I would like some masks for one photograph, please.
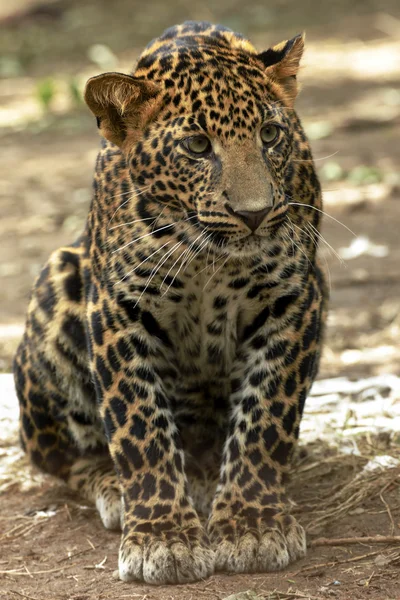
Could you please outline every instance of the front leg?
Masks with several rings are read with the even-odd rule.
[[[321,312],[321,294],[316,282],[310,281],[302,294],[292,293],[276,299],[270,308],[265,307],[244,331],[246,339],[240,351],[233,373],[231,402],[232,412],[230,427],[224,450],[220,482],[213,504],[208,529],[216,550],[216,569],[233,572],[262,572],[284,568],[288,563],[306,555],[306,540],[304,530],[289,513],[289,508],[285,494],[285,482],[298,434],[304,403],[317,369],[320,348]]]
[[[175,424],[157,367],[164,350],[170,351],[168,337],[149,311],[134,310],[128,303],[122,311],[121,305],[108,299],[107,304],[113,302],[112,310],[106,312],[112,316],[113,324],[106,329],[99,312],[93,311],[90,316],[92,347],[92,369],[98,398],[109,444],[109,449],[119,477],[124,509],[122,538],[119,555],[119,574],[121,579],[128,581],[133,579],[155,584],[184,583],[207,577],[214,571],[214,557],[207,536],[189,498],[187,481],[184,469],[184,459],[179,433]]]

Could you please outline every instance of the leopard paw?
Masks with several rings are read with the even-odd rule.
[[[216,546],[215,566],[216,570],[234,573],[249,573],[275,571],[283,569],[291,562],[306,555],[306,539],[304,530],[293,517],[289,516],[275,518],[275,526],[259,531],[249,528],[247,532],[245,527],[238,527],[241,531],[240,535],[223,537],[218,536],[219,540]]]
[[[162,539],[152,538],[145,542],[135,539],[134,535],[128,536],[121,543],[119,555],[119,578],[124,581],[135,580],[157,585],[166,584],[179,584],[197,581],[208,577],[214,573],[214,552],[211,548],[200,544],[188,545],[179,538],[166,540]]]
[[[122,498],[119,490],[114,487],[108,487],[98,492],[95,502],[96,508],[99,513],[100,517],[105,528],[113,530],[121,530],[123,526],[123,511]]]
[[[122,529],[123,523],[123,504],[118,479],[112,464],[110,458],[97,458],[90,457],[80,459],[75,462],[71,469],[68,480],[69,486],[94,503],[104,525],[108,529]]]

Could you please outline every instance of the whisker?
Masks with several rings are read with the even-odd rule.
[[[158,232],[166,229],[167,228],[171,227],[175,224],[169,224],[162,227],[138,237],[133,240],[132,240],[116,250],[112,251],[112,254],[119,252],[123,250],[127,247],[138,241],[142,239],[150,236],[153,235]]]
[[[206,239],[202,241],[200,245],[196,250],[195,246],[194,248],[196,241],[201,237],[207,233],[208,229],[206,228],[202,233],[201,235],[197,237],[195,241],[193,242],[192,247],[194,247],[193,256],[192,256],[189,261],[189,255],[187,258],[184,271],[186,271],[186,270],[189,265],[200,252],[201,250],[207,242],[212,236],[212,234],[209,235]]]
[[[331,273],[328,261],[325,255],[323,254],[321,255],[325,263],[326,268],[328,277],[329,291],[331,294],[332,286]],[[318,241],[318,237],[314,234],[316,233],[314,231],[312,236],[310,235],[308,229],[306,233],[314,245],[317,249],[319,245]]]
[[[207,244],[212,237],[212,233],[210,233],[206,238],[206,239],[202,241],[197,250],[197,254],[195,255],[196,257],[199,256],[199,255],[203,249]],[[207,231],[206,229],[205,233]]]
[[[222,249],[223,242],[222,238],[218,243],[217,245],[217,249],[218,251],[221,247]],[[213,269],[213,273],[215,270],[215,262],[219,262],[217,261],[215,261],[216,256],[216,252],[214,251]],[[224,256],[224,254],[221,255]]]
[[[139,186],[132,186],[134,187],[134,191],[130,190],[117,194],[114,195],[109,197],[110,200],[113,199],[126,196],[127,195],[136,195],[144,193],[144,192],[149,190],[152,187],[149,185],[144,188],[140,188]],[[137,188],[141,191],[135,193]]]
[[[275,105],[274,104],[271,108],[271,112],[279,112],[277,111],[286,112],[293,112],[294,110],[295,109],[290,107],[286,107]]]
[[[197,252],[190,261],[191,262],[195,257],[199,256],[199,255],[203,249],[207,244],[212,237],[212,233],[210,233],[201,243],[197,249]],[[207,232],[207,227],[204,232],[205,235]],[[185,266],[185,271],[189,264],[189,263]]]
[[[182,257],[186,253],[188,252],[189,248],[186,248],[179,256],[172,265],[166,274],[160,285],[160,289],[162,288],[171,271],[174,267],[179,261]]]
[[[147,289],[155,275],[174,251],[184,243],[182,241],[176,243],[173,247],[168,250],[166,254],[162,257],[155,267],[153,268],[143,290],[140,295],[135,304],[134,307],[139,303],[143,295]]]
[[[119,210],[129,202],[135,198],[147,192],[151,187],[152,186],[147,186],[147,187],[143,189],[139,192],[135,194],[131,191],[125,192],[123,194],[112,196],[111,199],[113,199],[117,197],[121,197],[130,194],[130,197],[120,205],[117,208],[111,217],[109,221],[109,225],[113,219],[114,219],[115,215],[118,211]]]
[[[214,254],[214,260],[212,264],[210,265],[207,264],[205,267],[196,273],[193,277],[193,279],[203,272],[208,268],[214,267],[213,268],[214,271],[215,263],[217,263],[223,258],[225,258],[225,254],[223,254],[220,256],[215,260],[215,252]]]
[[[210,252],[212,248],[212,244],[209,244],[206,260],[206,266],[208,266],[209,259],[210,255]]]
[[[188,217],[181,222],[186,222],[194,218],[197,218],[197,214],[193,215],[189,217]]]
[[[331,250],[335,257],[339,260],[340,264],[346,266],[347,269],[347,265],[343,259],[337,252],[327,241],[321,233],[310,223],[308,223],[308,226],[312,228],[312,230],[317,237],[323,242],[325,243],[327,247]]]
[[[325,216],[331,219],[337,223],[342,226],[347,230],[353,235],[356,237],[358,236],[347,226],[334,217],[330,215],[324,211],[318,208],[311,205],[300,203],[292,202],[287,203],[290,205],[301,206],[301,207],[313,209],[319,212]]]
[[[204,291],[211,281],[213,277],[217,274],[220,269],[223,268],[230,257],[230,255],[228,254],[226,259],[216,270],[211,276],[205,285],[204,284],[203,291]]]
[[[162,297],[166,295],[173,284],[180,271],[184,265],[185,263],[185,259],[183,259],[180,266],[175,274],[166,290],[163,294]],[[187,251],[186,249],[180,256],[178,259],[180,261]],[[176,262],[173,264],[176,264],[177,260]]]
[[[294,245],[305,257],[313,270],[314,270],[314,266],[311,262],[305,250],[304,245],[302,242],[301,238],[300,238],[297,233],[297,237],[294,228],[295,227],[301,231],[302,232],[301,228],[298,227],[294,224],[292,222],[289,217],[289,223],[293,233],[293,237],[296,237],[296,238],[299,242],[300,245],[301,243],[302,248],[298,245],[292,240],[292,241]]]
[[[207,228],[201,232],[199,236],[190,245],[177,259],[169,270],[160,286],[160,290],[170,272],[180,259],[182,261],[180,266],[171,281],[167,289],[164,293],[163,296],[167,293],[184,265],[186,262],[185,271],[188,265],[187,261],[190,255],[191,248],[195,245],[196,241],[202,237],[207,232]],[[211,234],[209,235],[199,248],[197,254],[201,251],[201,249],[210,238]],[[191,261],[196,255],[195,253]]]
[[[326,267],[328,276],[329,294],[331,294],[332,290],[332,282],[330,269],[328,261],[325,255],[321,255],[324,260]]]
[[[126,226],[144,221],[152,220],[156,219],[155,220],[154,226],[155,225],[157,221],[161,216],[167,205],[165,205],[160,214],[156,217],[149,217],[141,219],[138,219],[113,226],[113,227],[109,228],[109,231]],[[196,217],[197,217],[197,215],[193,215],[193,216],[183,220],[182,222],[185,222]]]
[[[123,223],[109,228],[110,231],[114,229],[122,227],[125,225],[129,225],[140,222],[145,221],[151,220],[155,218],[154,226],[153,227],[156,225],[157,221],[163,213],[167,205],[165,205],[157,217],[150,217],[139,219],[137,219],[133,221]],[[132,199],[134,198],[131,198],[127,200],[127,202]],[[110,221],[111,222],[112,218]]]
[[[196,237],[194,241],[190,243],[189,247],[188,248],[188,255],[186,258],[185,263],[188,259],[193,251],[193,255],[195,255],[195,245],[198,239],[199,240],[205,233],[204,229],[203,231],[201,231],[200,235]],[[186,268],[185,269],[186,271]]]
[[[161,251],[166,245],[170,244],[173,240],[169,240],[159,248],[152,253],[148,256],[136,266],[122,277],[119,281],[117,281],[114,285],[121,283],[123,281],[139,268],[153,256],[157,253]]]
[[[319,247],[318,240],[318,239],[315,234],[315,232],[311,231],[306,228],[303,229],[295,224],[291,221],[292,227],[296,228],[300,233],[304,235],[309,239],[310,239],[317,249]],[[299,235],[297,232],[297,238],[300,242],[301,240]]]
[[[307,159],[303,160],[299,159],[293,159],[292,162],[300,163],[305,162],[315,162],[328,159],[338,154],[339,152],[339,150],[338,150],[333,153],[324,157]]]
[[[287,241],[291,242],[292,246],[292,251],[294,255],[294,247],[293,236],[291,235],[290,234],[289,228],[288,228],[285,223],[284,229],[284,233],[285,233],[287,237]],[[293,226],[293,223],[291,221],[289,215],[288,218],[292,226]]]
[[[166,204],[165,204],[161,211],[155,220],[153,226],[153,231],[156,226],[158,222],[159,218],[160,219],[168,205]]]
[[[215,268],[216,251],[214,248],[213,259],[212,263],[211,265],[213,273]],[[217,246],[217,250],[218,250],[220,242],[221,241],[218,241]]]
[[[146,218],[138,219],[132,221],[126,222],[109,228],[109,231],[129,225],[134,224],[140,222],[151,220],[154,220],[154,217],[150,217]]]

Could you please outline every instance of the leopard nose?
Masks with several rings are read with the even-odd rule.
[[[263,209],[256,211],[234,211],[234,214],[238,216],[252,232],[256,231],[261,224],[265,217],[270,211],[272,207],[267,207]]]

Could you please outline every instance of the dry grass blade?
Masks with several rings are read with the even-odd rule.
[[[36,597],[34,597],[15,590],[11,590],[10,588],[9,592],[11,592],[11,593],[21,597],[24,598],[31,600],[40,600]]]
[[[349,558],[349,559],[330,561],[324,563],[320,563],[304,567],[296,572],[287,574],[291,577],[294,577],[301,574],[308,572],[318,571],[325,568],[334,567],[340,564],[345,564],[360,561],[380,554],[381,550],[368,553],[355,557]]]
[[[260,590],[263,594],[267,593],[268,595],[259,598],[265,600],[289,600],[298,598],[305,600],[322,600],[320,596],[316,596],[301,592],[288,590],[289,591],[283,592],[278,590],[274,590],[271,592],[267,592],[261,588]]]
[[[26,569],[26,566],[21,567],[20,569],[2,570],[0,571],[0,575],[25,576],[34,577],[32,576],[38,575],[57,572],[63,571],[64,569],[68,569],[73,568],[78,566],[74,564],[72,565],[65,565],[61,567],[57,568],[32,572],[27,572],[26,570],[21,572],[21,569]]]
[[[357,475],[347,484],[339,489],[337,493],[325,499],[324,504],[324,509],[313,511],[312,519],[306,527],[309,534],[331,523],[357,507],[364,501],[380,495],[386,489],[400,477],[400,467],[396,467],[384,470],[376,469],[366,473],[362,471]],[[393,472],[397,473],[393,478]],[[338,457],[339,464],[341,457]],[[385,485],[381,486],[384,481]]]
[[[33,529],[40,524],[42,524],[42,520],[38,520],[33,523],[31,522],[27,524],[26,522],[17,525],[0,536],[0,540],[7,538],[13,537],[14,538],[18,537],[22,537],[28,534]],[[32,518],[29,519],[32,521]]]

